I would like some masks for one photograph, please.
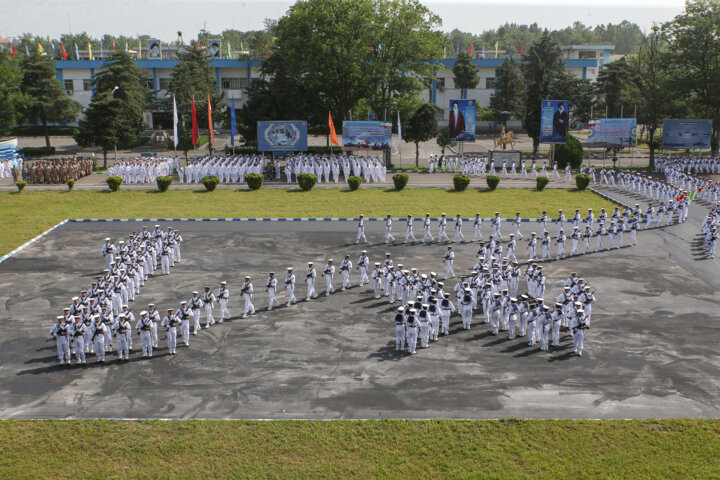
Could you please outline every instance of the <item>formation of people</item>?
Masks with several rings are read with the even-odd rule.
[[[382,160],[378,157],[346,155],[310,155],[302,154],[288,157],[283,172],[288,183],[297,182],[297,174],[315,174],[319,183],[339,183],[341,175],[345,183],[350,176],[362,177],[365,183],[381,183],[386,181],[387,168]]]
[[[105,362],[106,353],[113,351],[114,338],[120,359],[128,359],[133,346],[132,327],[140,334],[143,356],[152,356],[152,348],[157,346],[157,323],[161,322],[160,315],[152,304],[136,318],[129,307],[149,278],[156,274],[159,264],[163,274],[170,274],[170,269],[181,260],[181,246],[183,239],[179,231],[169,228],[163,231],[157,224],[151,232],[146,226],[140,232],[134,232],[125,240],[120,240],[116,246],[111,238],[107,238],[99,253],[104,257],[107,266],[102,275],[98,276],[89,289],[81,291],[80,296],[73,297],[70,305],[64,308],[49,334],[56,339],[59,363],[71,364],[71,356],[75,355],[79,364],[85,364],[87,354],[95,354],[99,362]]]
[[[15,178],[17,171],[14,163],[12,159],[4,159],[0,158],[0,180],[7,178]],[[18,157],[17,162],[22,162],[22,158]],[[22,166],[20,166],[20,170],[22,170]]]
[[[206,176],[214,176],[218,177],[221,183],[244,183],[246,174],[264,174],[266,166],[264,157],[260,155],[207,155],[202,158],[187,162],[185,166],[178,166],[177,169],[180,182],[189,184],[196,183],[200,183],[201,179]]]
[[[177,163],[177,159],[169,158],[162,158],[144,157],[136,159],[120,161],[107,169],[107,176],[117,176],[122,178],[124,184],[142,184],[149,183],[154,184],[158,176],[172,176],[174,167]]]
[[[93,168],[93,163],[92,159],[86,158],[60,158],[29,162],[24,162],[22,169],[22,179],[30,184],[61,184],[66,182],[71,179],[76,181],[85,176],[92,174]],[[10,169],[8,176],[13,175]]]
[[[430,155],[427,160],[429,173],[459,173],[469,176],[492,175],[499,175],[504,178],[523,179],[535,179],[541,176],[554,180],[568,182],[572,182],[572,173],[569,164],[561,172],[555,162],[548,172],[548,165],[544,163],[538,166],[534,160],[528,165],[523,158],[519,162],[503,160],[496,163],[493,159],[475,154],[467,154],[465,155],[458,155],[444,156]]]

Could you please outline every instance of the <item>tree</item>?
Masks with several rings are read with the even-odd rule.
[[[720,62],[720,5],[714,0],[695,0],[686,2],[685,11],[663,27],[670,40],[669,45],[672,54],[671,58],[674,74],[678,80],[678,87],[689,94],[690,103],[695,113],[713,121],[711,145],[712,155],[718,154],[718,135],[720,123]]]
[[[143,112],[150,103],[152,93],[147,87],[146,76],[125,51],[117,51],[112,54],[109,62],[103,64],[102,71],[94,77],[95,92],[83,119],[79,123],[79,133],[73,138],[83,147],[94,145],[100,146],[103,151],[104,168],[107,168],[107,153],[116,147],[125,148],[130,145],[144,128]]]
[[[533,158],[536,158],[539,143],[541,112],[541,101],[548,98],[552,80],[559,74],[564,71],[564,65],[561,59],[561,53],[556,43],[546,29],[540,39],[532,45],[526,57],[526,62],[524,66],[524,72],[527,85],[525,107],[525,113],[523,119],[523,125],[529,135],[533,140]]]
[[[569,100],[569,106],[570,128],[578,128],[580,124],[586,124],[590,119],[593,104],[595,95],[595,87],[589,80],[577,78],[565,71],[558,73],[551,84],[549,96],[555,99]]]
[[[525,81],[522,75],[522,71],[518,65],[514,60],[507,58],[496,70],[496,92],[490,101],[490,107],[493,111],[495,119],[500,121],[507,128],[507,121],[509,117],[521,118],[524,110],[525,86]]]
[[[180,53],[178,63],[171,74],[171,80],[168,87],[168,91],[171,95],[175,95],[179,119],[179,129],[183,131],[190,128],[192,104],[194,98],[197,108],[197,120],[200,127],[208,125],[207,100],[209,96],[213,114],[213,122],[222,121],[223,112],[220,107],[224,94],[218,88],[210,61],[205,49],[194,44],[191,47]]]
[[[414,142],[416,146],[416,167],[419,167],[419,143],[427,141],[433,138],[437,135],[437,123],[436,114],[443,112],[440,108],[431,103],[424,103],[413,114],[402,130],[402,136],[404,140]]]
[[[21,83],[23,76],[17,62],[11,59],[9,50],[0,51],[0,94],[0,136],[7,135],[11,128],[15,126],[21,118],[24,96],[21,91]]]
[[[473,62],[469,54],[463,51],[458,54],[458,58],[452,70],[453,70],[455,86],[461,89],[461,98],[467,98],[467,90],[470,89],[475,88],[479,81],[478,73],[479,69]]]
[[[67,96],[61,83],[56,76],[55,61],[36,52],[24,57],[21,63],[23,74],[21,85],[21,90],[25,97],[23,117],[28,121],[34,121],[39,120],[42,124],[47,148],[51,146],[49,137],[48,124],[65,121],[73,120],[81,110],[81,105]]]
[[[436,142],[441,149],[441,158],[444,162],[444,157],[445,151],[448,147],[452,147],[456,145],[456,143],[450,141],[450,135],[448,125],[439,130],[436,138]]]
[[[633,72],[624,56],[619,60],[608,63],[600,67],[597,82],[597,88],[599,104],[599,108],[604,109],[606,113],[606,118],[619,118],[622,116],[629,116],[629,109],[633,107],[624,94],[630,78]]]

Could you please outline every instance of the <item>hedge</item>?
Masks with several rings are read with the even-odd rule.
[[[588,186],[591,180],[589,175],[583,174],[577,174],[575,178],[575,181],[577,189],[581,191],[585,190]]]
[[[217,185],[220,183],[220,179],[216,176],[209,175],[211,176],[205,176],[201,178],[201,182],[205,187],[207,191],[213,191],[215,190]]]
[[[500,182],[500,177],[496,175],[487,175],[486,180],[487,184],[490,190],[493,191],[496,189]]]
[[[264,180],[264,174],[248,174],[244,176],[250,190],[257,190],[261,188]]]
[[[297,178],[301,191],[310,191],[314,186],[317,180],[316,174],[297,174]]]
[[[358,176],[349,176],[347,180],[349,187],[350,191],[354,191],[358,190],[362,182],[362,178]]]
[[[403,190],[406,186],[409,180],[409,176],[406,174],[397,174],[392,176],[392,179],[396,190],[399,191]]]
[[[149,143],[151,139],[151,136],[141,135],[136,137],[127,143],[122,145],[122,149],[132,149],[145,144]]]
[[[470,178],[466,175],[458,174],[453,177],[453,183],[455,191],[461,192],[466,189],[470,182]]]
[[[20,126],[11,129],[11,136],[45,136],[44,126]],[[79,132],[78,128],[69,126],[48,126],[48,132],[50,136],[74,136]]]
[[[75,180],[73,179],[69,179],[66,183],[68,187],[68,190],[71,191],[73,190],[75,184]]]
[[[123,181],[122,177],[116,176],[111,176],[107,177],[106,182],[108,185],[109,189],[113,192],[114,192],[118,191]]]
[[[56,151],[55,147],[25,147],[19,150],[19,153],[27,157],[36,157],[50,155],[55,155]]]
[[[159,192],[166,192],[169,188],[172,183],[173,180],[171,176],[160,176],[156,178],[156,181]]]
[[[23,189],[27,186],[27,182],[25,181],[17,181],[16,184],[15,184],[18,190],[18,192],[22,192]]]
[[[536,190],[539,191],[543,191],[546,186],[549,182],[550,181],[548,177],[543,176],[539,176],[536,180]]]
[[[573,170],[579,169],[582,163],[583,157],[583,148],[579,140],[572,135],[568,134],[565,144],[559,144],[555,146],[554,160],[557,164],[559,169],[565,169],[568,162]]]

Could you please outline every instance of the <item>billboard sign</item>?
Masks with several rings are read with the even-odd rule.
[[[566,142],[569,126],[569,102],[565,100],[543,100],[541,106],[540,143],[563,144]]]
[[[258,138],[258,150],[264,152],[268,151],[272,152],[283,151],[307,151],[308,147],[307,134],[307,121],[259,121],[257,130]]]
[[[476,107],[476,101],[472,99],[450,99],[449,124],[450,141],[455,142],[475,142],[475,129]]]
[[[375,121],[343,121],[342,134],[342,148],[345,150],[390,150],[392,143],[392,127],[391,123],[387,123]]]
[[[710,148],[712,132],[712,121],[708,119],[665,119],[663,125],[662,148],[670,150],[677,149],[706,149]]]
[[[208,56],[213,59],[218,58],[222,58],[222,53],[221,46],[222,48],[222,43],[221,39],[208,39]]]
[[[635,147],[636,143],[636,138],[637,118],[607,118],[605,119],[592,119],[588,124],[588,145],[609,148]]]
[[[152,39],[147,42],[148,59],[161,59],[162,57],[161,44],[160,40]]]

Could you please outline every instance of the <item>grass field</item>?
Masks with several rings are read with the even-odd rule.
[[[321,478],[354,479],[383,478],[409,479],[486,478],[581,479],[586,478],[637,479],[720,478],[720,422],[708,420],[577,421],[569,420],[528,421],[523,420],[472,421],[147,421],[0,421],[0,478],[14,479],[59,478],[217,478],[300,479]]]
[[[257,217],[354,217],[362,213],[367,217],[404,216],[410,214],[421,216],[428,212],[437,217],[443,212],[454,217],[458,212],[467,217],[479,212],[485,217],[492,216],[497,209],[503,217],[511,217],[519,210],[524,217],[538,217],[544,208],[552,218],[560,207],[573,214],[575,208],[598,210],[612,205],[593,193],[554,189],[538,192],[528,189],[502,189],[491,192],[484,190],[469,190],[460,193],[441,189],[409,189],[399,192],[374,189],[362,189],[355,192],[335,189],[319,189],[308,192],[293,190],[268,189],[256,191],[223,190],[213,192],[180,190],[171,190],[162,194],[154,190],[109,192],[91,191],[50,191],[0,192],[0,255],[4,254],[66,218],[78,218]]]

